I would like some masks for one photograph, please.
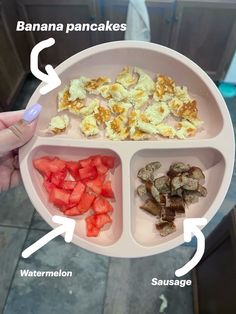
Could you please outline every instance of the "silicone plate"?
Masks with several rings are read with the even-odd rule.
[[[206,176],[205,186],[208,190],[207,198],[201,198],[198,203],[189,207],[186,211],[186,217],[204,217],[210,220],[214,215],[222,203],[228,189],[232,175],[234,159],[234,135],[231,119],[225,103],[217,88],[205,72],[189,59],[171,49],[151,43],[130,41],[108,43],[96,46],[83,51],[71,57],[57,67],[56,71],[62,81],[62,85],[47,95],[43,96],[39,94],[40,85],[34,93],[28,104],[40,103],[43,107],[35,135],[30,142],[20,149],[20,165],[23,181],[31,201],[40,214],[52,227],[57,227],[51,220],[52,216],[61,214],[53,205],[47,202],[46,194],[42,187],[42,178],[32,166],[32,159],[45,155],[56,156],[70,160],[75,160],[95,154],[107,154],[116,156],[117,166],[112,176],[116,200],[114,204],[113,223],[111,227],[103,230],[98,238],[87,238],[85,234],[85,223],[83,219],[77,220],[73,241],[77,245],[94,252],[110,256],[123,257],[140,257],[159,253],[173,248],[183,243],[183,218],[176,218],[177,231],[169,236],[162,238],[154,227],[154,219],[139,208],[140,201],[135,191],[138,184],[137,171],[150,161],[160,161],[162,165],[161,171],[165,172],[171,163],[177,161],[183,161],[202,168]],[[57,113],[57,93],[72,79],[82,75],[90,77],[105,75],[113,79],[125,65],[138,66],[154,77],[155,73],[161,73],[171,76],[178,85],[186,85],[191,95],[195,97],[198,103],[200,117],[204,120],[204,128],[193,138],[185,140],[172,140],[163,138],[153,141],[111,141],[101,136],[94,139],[87,139],[78,132],[78,120],[71,115],[72,125],[68,133],[50,137],[44,137],[40,131],[47,128],[50,118]]]

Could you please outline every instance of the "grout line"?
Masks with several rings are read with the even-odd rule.
[[[102,314],[104,314],[105,304],[107,296],[107,288],[109,273],[111,261],[111,257],[109,257],[109,260],[107,270],[105,282],[105,289],[103,301],[102,308]]]
[[[36,211],[34,208],[33,216],[29,224],[29,229],[32,230],[43,231],[47,231],[47,232],[51,231],[52,228],[49,226],[50,228],[49,229],[43,228],[32,227],[32,226],[34,215],[36,212]]]
[[[9,285],[7,294],[4,302],[3,309],[2,313],[4,314],[6,307],[8,298],[13,284],[14,279],[16,275],[17,269],[21,258],[21,254],[24,247],[28,238],[29,234],[30,230],[31,231],[29,227],[28,228],[23,228],[21,229],[26,229],[27,231],[24,242],[23,243],[21,247],[20,254],[19,254],[15,268],[10,281],[10,285]],[[29,224],[29,226],[32,224],[32,223],[34,215],[34,210]]]
[[[32,215],[27,226],[20,226],[16,225],[2,224],[0,222],[0,227],[7,227],[11,228],[26,229],[26,230],[30,229],[30,227],[32,223],[34,215],[35,209],[34,209],[32,213]]]
[[[5,224],[4,226],[4,224],[0,224],[0,227],[12,228],[17,229],[22,229],[27,230],[30,228],[28,227],[14,225],[9,225]]]
[[[48,232],[52,230],[53,229],[48,229],[38,228],[32,227],[34,228],[30,227],[29,230],[29,231],[33,230],[34,231],[43,231]]]
[[[41,228],[33,227],[29,226],[31,227],[26,227],[14,225],[6,225],[0,224],[0,228],[2,227],[18,229],[27,230],[43,231],[47,231],[47,232],[51,231],[51,229]]]

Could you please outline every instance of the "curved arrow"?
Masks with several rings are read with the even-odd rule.
[[[30,68],[33,75],[42,81],[46,83],[46,85],[41,88],[39,92],[43,95],[46,94],[54,89],[59,86],[60,86],[61,82],[57,74],[51,65],[46,65],[45,69],[47,73],[47,74],[44,73],[39,70],[38,63],[38,56],[40,52],[44,49],[49,47],[55,44],[55,40],[54,38],[50,38],[48,39],[40,42],[36,45],[34,47],[31,52],[30,57]]]
[[[189,218],[184,220],[184,238],[185,242],[190,242],[192,237],[192,234],[196,236],[197,240],[197,249],[195,254],[192,259],[181,268],[175,271],[175,276],[180,277],[186,274],[191,270],[198,264],[202,257],[204,253],[205,249],[205,238],[203,234],[196,225],[201,225],[203,226],[207,224],[207,219],[205,218]]]
[[[61,224],[62,225],[54,229],[45,235],[40,239],[26,249],[22,252],[22,256],[23,258],[27,258],[45,245],[53,239],[59,235],[65,233],[64,237],[66,242],[68,243],[72,241],[74,231],[75,227],[75,221],[76,220],[68,218],[59,216],[56,216],[56,215],[52,217],[53,222]]]

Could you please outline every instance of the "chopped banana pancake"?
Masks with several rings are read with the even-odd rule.
[[[88,80],[86,77],[81,76],[79,79],[75,79],[70,81],[69,92],[69,101],[74,101],[77,99],[84,99],[86,98],[86,94],[85,85]]]
[[[133,73],[131,68],[129,67],[124,67],[122,71],[118,74],[116,78],[116,82],[120,83],[122,85],[126,88],[127,88],[137,83],[137,77],[135,77],[134,73]]]
[[[96,117],[95,119],[94,115],[88,115],[81,121],[80,126],[81,130],[86,136],[90,136],[95,135],[99,133],[99,129],[96,122]]]
[[[189,94],[186,86],[179,86],[170,76],[162,74],[158,74],[155,80],[147,73],[138,67],[125,66],[116,76],[114,81],[110,78],[106,76],[100,76],[96,78],[90,78],[83,76],[73,79],[69,83],[63,90],[58,93],[58,112],[66,110],[75,115],[80,119],[78,124],[80,129],[84,135],[90,137],[94,135],[103,134],[108,138],[112,140],[134,140],[134,141],[163,138],[183,140],[196,135],[203,122],[199,117],[198,112],[198,107],[196,99],[192,99]],[[87,120],[93,120],[93,127],[87,128]]]
[[[62,115],[60,116],[58,115],[54,117],[53,116],[49,124],[49,131],[50,129],[53,133],[57,134],[61,133],[65,131],[69,125],[70,120],[68,116],[66,115]]]
[[[99,88],[104,85],[109,83],[112,81],[107,77],[97,77],[99,78],[89,80],[86,82],[84,86],[86,91],[92,94],[98,95],[99,93]]]
[[[164,75],[158,75],[156,81],[154,94],[153,96],[155,100],[167,100],[171,98],[174,93],[175,84],[173,80],[169,77]]]
[[[73,113],[78,114],[81,108],[84,107],[84,102],[79,99],[72,101],[69,100],[69,96],[70,96],[68,87],[64,87],[66,88],[58,94],[58,112],[65,110],[69,110],[69,112]]]

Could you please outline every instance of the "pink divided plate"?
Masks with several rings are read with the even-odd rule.
[[[169,250],[183,243],[183,218],[175,218],[177,231],[166,237],[161,237],[154,227],[154,218],[139,209],[140,200],[135,191],[138,184],[137,174],[138,170],[150,161],[160,161],[162,165],[161,171],[165,172],[171,163],[177,161],[182,161],[201,168],[206,176],[205,185],[208,191],[208,195],[186,209],[186,218],[195,218],[205,217],[209,221],[214,215],[222,203],[228,189],[232,175],[234,160],[234,135],[230,116],[225,103],[216,86],[203,70],[186,57],[168,48],[152,43],[129,41],[107,43],[90,48],[71,57],[57,67],[56,70],[63,84],[48,94],[43,96],[39,92],[42,84],[36,89],[27,106],[39,103],[43,106],[35,135],[30,142],[20,149],[20,167],[24,184],[28,194],[34,206],[43,218],[53,227],[57,227],[52,221],[52,216],[61,214],[52,204],[47,201],[47,195],[42,185],[42,179],[39,173],[32,167],[32,159],[46,155],[56,156],[70,160],[77,160],[94,154],[103,154],[116,156],[116,168],[112,178],[116,200],[114,204],[113,223],[110,228],[105,228],[97,238],[86,238],[85,221],[79,217],[77,221],[73,241],[77,245],[94,252],[110,256],[123,257],[139,257],[155,254]],[[159,139],[147,141],[112,141],[102,137],[94,139],[85,139],[78,130],[78,119],[71,114],[72,124],[67,133],[51,137],[42,136],[41,130],[47,128],[51,117],[57,114],[57,93],[72,79],[81,75],[90,77],[107,76],[113,80],[125,65],[136,66],[141,68],[153,77],[158,72],[172,77],[178,85],[184,85],[188,87],[189,93],[198,101],[199,115],[204,122],[204,127],[195,137],[184,140]]]

